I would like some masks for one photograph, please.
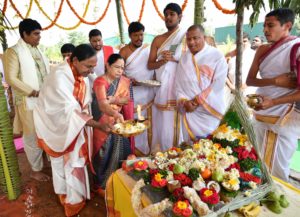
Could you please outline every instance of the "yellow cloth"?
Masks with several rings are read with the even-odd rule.
[[[112,174],[107,183],[106,190],[106,194],[107,212],[109,217],[135,217],[131,201],[131,192],[135,184],[135,182],[132,178],[128,176],[124,170],[120,169]],[[277,186],[278,191],[284,193],[290,203],[290,205],[287,209],[283,209],[282,216],[299,216],[296,214],[300,213],[300,206],[299,208],[300,200],[300,190],[281,180],[273,176],[273,178]],[[258,217],[266,217],[279,216],[264,208]],[[142,199],[142,203],[144,207],[152,203],[143,193]]]
[[[106,195],[107,211],[108,217],[134,217],[136,216],[132,207],[131,198],[131,192],[136,182],[130,177],[128,176],[124,170],[120,169],[114,173],[112,174],[107,182],[106,187]],[[148,206],[151,202],[149,198],[144,194],[142,196],[142,203],[144,207]]]

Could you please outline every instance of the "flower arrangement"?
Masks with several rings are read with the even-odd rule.
[[[175,215],[179,217],[189,217],[193,214],[192,207],[190,205],[188,200],[183,200],[185,201],[180,200],[175,203],[174,202],[173,208],[172,210]]]
[[[144,179],[145,184],[160,189],[166,189],[169,193],[168,203],[173,203],[172,207],[168,210],[173,213],[173,216],[191,216],[194,212],[202,216],[216,211],[239,195],[245,195],[251,197],[251,192],[259,187],[262,183],[262,170],[261,163],[255,149],[241,129],[229,126],[225,123],[220,126],[213,132],[211,136],[205,139],[201,139],[190,146],[186,148],[173,148],[165,152],[158,152],[151,160],[149,164],[139,160],[134,163],[135,170],[145,170],[148,174],[148,179]],[[162,213],[164,211],[158,202],[157,206]]]

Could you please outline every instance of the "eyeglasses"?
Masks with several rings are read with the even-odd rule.
[[[90,65],[81,64],[84,66],[84,67],[88,69],[88,70],[93,72],[95,67],[96,66]]]
[[[111,65],[113,68],[120,69],[124,71],[124,67],[122,66],[115,65]]]

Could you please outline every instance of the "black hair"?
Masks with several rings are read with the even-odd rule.
[[[248,38],[246,39],[250,40],[250,37],[248,33],[244,32],[243,33],[242,39],[243,37],[243,39]]]
[[[203,33],[204,35],[205,31],[202,25],[198,24],[195,24],[191,26],[187,29],[187,32],[193,30],[197,29],[202,33]]]
[[[35,20],[28,18],[27,18],[23,20],[19,23],[19,31],[21,38],[24,38],[23,32],[25,31],[28,36],[32,31],[38,30],[36,29],[40,30],[42,29],[41,25]]]
[[[174,3],[170,3],[164,8],[163,13],[165,14],[167,10],[170,10],[175,12],[179,15],[183,14],[182,13],[182,10],[180,6],[178,4]]]
[[[258,38],[262,41],[260,42],[264,42],[265,38],[263,36],[257,35],[253,38]]]
[[[286,23],[291,22],[293,26],[295,18],[295,14],[294,11],[288,8],[280,8],[272,11],[267,14],[266,17],[275,16],[280,23],[282,25]]]
[[[128,31],[129,35],[132,33],[141,31],[141,29],[144,33],[145,28],[143,24],[139,22],[131,22],[129,26],[128,27]]]
[[[110,64],[110,66],[118,60],[121,59],[125,62],[124,58],[119,54],[118,53],[114,53],[109,56],[107,62],[109,66]]]
[[[96,55],[96,52],[92,46],[88,44],[81,44],[76,47],[75,48],[71,55],[70,59],[72,62],[74,57],[75,57],[79,60],[77,61],[83,61],[92,57]]]
[[[68,43],[64,44],[61,48],[61,54],[66,53],[72,53],[74,51],[75,47],[72,43]]]
[[[92,29],[89,33],[89,39],[90,39],[95,36],[101,36],[102,38],[102,34],[100,30],[96,29]]]

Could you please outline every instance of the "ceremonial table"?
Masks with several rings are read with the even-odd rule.
[[[106,194],[106,198],[107,212],[109,217],[134,217],[136,216],[131,205],[131,192],[136,182],[131,177],[127,175],[125,171],[121,169],[112,174],[107,183]],[[272,217],[278,216],[293,217],[300,216],[300,190],[285,182],[275,177],[273,177],[274,182],[278,190],[282,193],[286,195],[288,200],[290,204],[288,208],[284,209],[280,215],[273,213],[263,206],[259,217]],[[142,199],[142,203],[144,207],[151,204],[151,200],[143,193]]]

